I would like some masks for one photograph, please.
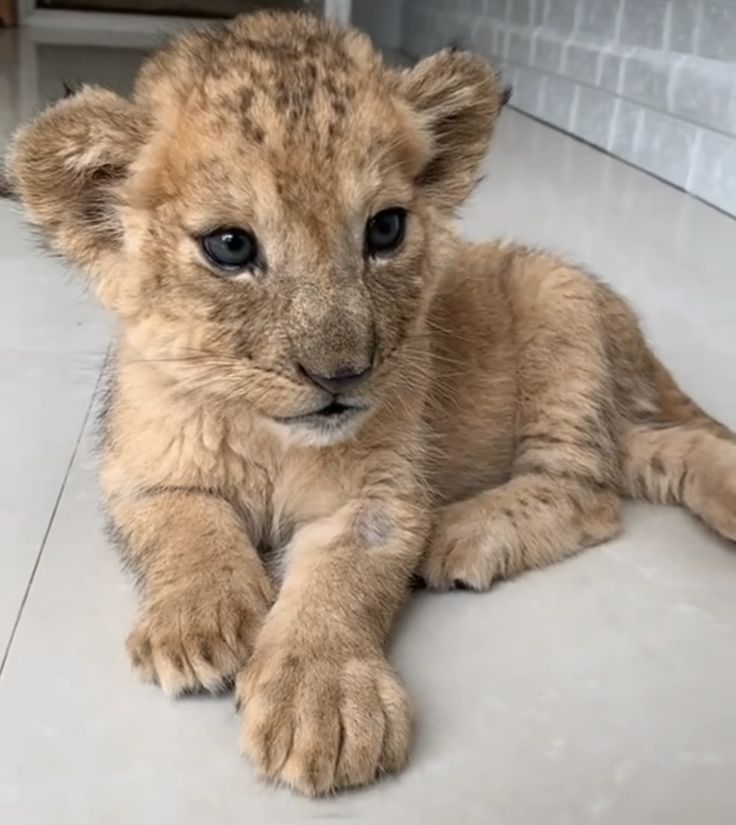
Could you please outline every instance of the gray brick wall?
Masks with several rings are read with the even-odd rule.
[[[736,215],[736,0],[404,0],[402,41],[405,50],[415,58],[435,51],[454,41],[483,54],[494,62],[514,86],[513,106],[568,131]]]

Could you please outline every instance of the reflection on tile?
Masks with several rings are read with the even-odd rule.
[[[0,200],[0,450],[2,469],[0,473],[0,532],[3,541],[0,556],[0,661],[4,654],[76,444],[79,437],[108,344],[110,321],[90,301],[81,278],[73,278],[63,265],[42,255],[13,204]]]
[[[2,458],[0,476],[0,597],[0,656],[1,660],[78,438],[90,403],[100,365],[92,361],[33,352],[0,350],[0,454]]]

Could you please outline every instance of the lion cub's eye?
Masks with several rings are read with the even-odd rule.
[[[366,227],[366,250],[369,255],[384,254],[394,251],[402,242],[405,234],[406,218],[406,209],[396,207],[380,211],[369,220]]]
[[[222,228],[204,236],[200,240],[201,246],[207,258],[218,268],[228,273],[235,274],[242,272],[254,264],[258,256],[258,247],[255,237],[248,231],[237,228]]]

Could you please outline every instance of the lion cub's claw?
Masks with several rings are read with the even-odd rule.
[[[196,691],[216,692],[231,683],[252,652],[254,640],[267,610],[267,603],[251,588],[230,585],[221,589],[214,585],[172,593],[145,606],[142,616],[130,634],[126,645],[134,668],[143,680],[159,684],[165,693],[174,696]]]

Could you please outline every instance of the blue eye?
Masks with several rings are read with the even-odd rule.
[[[223,228],[215,231],[201,238],[200,243],[207,258],[217,267],[228,273],[239,273],[249,268],[256,262],[258,255],[258,247],[255,237],[248,231],[237,228]]]
[[[388,253],[394,251],[402,242],[405,234],[406,216],[406,210],[402,208],[390,208],[376,213],[368,222],[366,229],[366,251],[371,255]]]

